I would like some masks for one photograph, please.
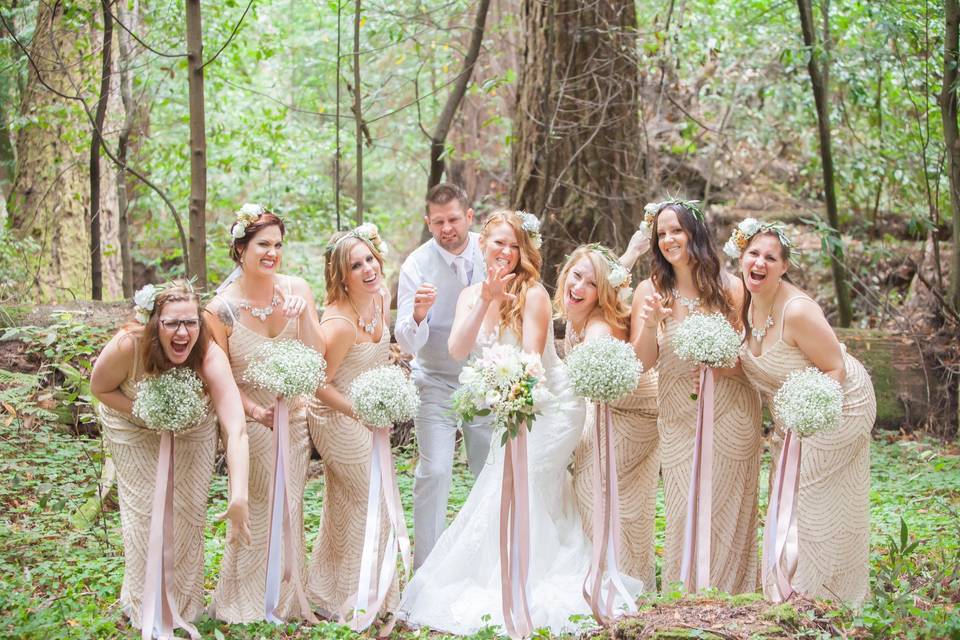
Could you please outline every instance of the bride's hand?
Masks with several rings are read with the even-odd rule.
[[[499,302],[507,300],[516,300],[516,295],[506,291],[506,287],[516,276],[515,272],[502,275],[503,267],[493,267],[489,267],[486,280],[482,283],[480,295],[481,299],[488,302]]]

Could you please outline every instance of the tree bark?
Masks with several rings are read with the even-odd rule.
[[[356,193],[355,200],[356,206],[355,221],[358,226],[363,223],[363,129],[364,125],[362,117],[362,93],[360,81],[360,38],[361,16],[361,0],[355,0],[354,29],[353,69],[354,83],[354,104],[353,108],[356,127],[355,133],[356,139]]]
[[[10,225],[15,236],[33,238],[41,250],[33,257],[34,287],[37,301],[87,297],[90,291],[91,262],[88,250],[90,243],[88,216],[89,183],[83,149],[72,141],[90,129],[86,116],[78,106],[44,87],[43,82],[66,94],[73,93],[73,85],[65,65],[58,60],[73,61],[84,33],[65,24],[65,13],[71,9],[59,3],[44,2],[38,5],[36,27],[29,50],[38,67],[30,66],[21,104],[21,115],[27,124],[17,134],[17,169],[9,201]],[[88,65],[77,65],[80,75],[88,71]]]
[[[188,66],[191,186],[189,209],[189,276],[195,279],[195,285],[201,289],[206,289],[206,245],[205,222],[206,188],[206,155],[203,56],[201,9],[199,0],[186,0],[186,31]]]
[[[481,0],[477,7],[471,38],[463,64],[463,68],[458,77],[453,89],[448,97],[436,126],[431,136],[430,169],[427,190],[440,183],[445,169],[444,155],[446,140],[453,122],[473,75],[473,71],[480,52],[490,0]]]
[[[594,240],[623,249],[642,213],[644,175],[638,105],[639,85],[636,12],[632,0],[600,0],[589,4],[568,0],[523,0],[520,13],[523,30],[511,164],[513,176],[510,198],[513,206],[535,214],[542,219],[544,280],[551,287],[563,257],[579,244]]]
[[[117,169],[116,182],[118,216],[118,241],[120,248],[123,298],[132,298],[134,291],[133,274],[129,227],[129,204],[130,198],[125,172],[131,134],[133,130],[135,107],[133,103],[132,78],[130,72],[130,64],[132,55],[129,35],[121,29],[118,33],[118,65],[120,94],[123,107],[124,119],[118,137],[117,157],[119,166]],[[121,1],[117,6],[119,19],[129,26],[132,22],[127,18],[126,1]]]
[[[944,140],[947,152],[950,199],[952,208],[953,232],[953,249],[950,273],[951,277],[948,299],[954,310],[960,310],[960,127],[958,127],[958,104],[957,89],[960,40],[960,3],[956,0],[945,0],[945,26],[943,76],[943,82],[940,97],[941,114],[944,132]]]
[[[830,127],[830,118],[828,98],[828,60],[823,60],[823,68],[818,64],[817,41],[814,25],[811,0],[797,0],[804,43],[810,54],[808,69],[816,106],[821,159],[828,223],[839,235],[840,229],[835,189]],[[842,247],[839,243],[835,243],[831,256],[831,267],[835,288],[840,326],[849,327],[852,320],[852,310],[849,290],[844,269],[844,259]],[[824,18],[824,29],[829,25],[828,16],[825,9]]]
[[[90,214],[89,218],[90,234],[91,280],[91,295],[94,300],[103,300],[103,280],[100,213],[101,209],[100,194],[101,167],[100,162],[100,151],[103,140],[102,134],[109,98],[112,70],[113,22],[109,0],[101,0],[103,19],[103,28],[101,58],[100,88],[97,102],[91,139],[89,167],[90,195]]]

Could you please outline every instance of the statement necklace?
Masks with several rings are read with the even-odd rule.
[[[568,322],[566,336],[571,346],[575,346],[581,343],[584,339],[585,327],[579,332],[574,328],[573,322]]]
[[[671,293],[675,300],[686,308],[689,315],[697,311],[701,304],[701,298],[697,297],[691,298],[681,295],[678,289],[674,288]]]
[[[380,317],[375,301],[372,302],[372,306],[374,311],[372,318],[368,322],[364,322],[359,311],[351,298],[348,296],[351,305],[358,318],[357,323],[359,328],[368,334],[373,335],[379,325]]]
[[[751,336],[759,342],[762,342],[769,329],[774,325],[773,311],[779,289],[783,280],[779,280],[776,291],[775,291],[769,312],[765,320],[762,328],[758,328],[755,326],[751,326]],[[751,303],[751,324],[755,325],[753,314],[753,306]]]
[[[273,314],[275,308],[279,306],[281,302],[281,298],[279,292],[274,290],[273,296],[270,303],[263,307],[256,307],[245,301],[238,301],[237,304],[239,308],[246,310],[254,317],[258,319],[262,322],[265,322],[269,316]]]

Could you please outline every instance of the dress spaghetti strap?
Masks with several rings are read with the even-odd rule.
[[[353,327],[355,334],[355,344],[357,341],[357,327],[355,322],[345,316],[339,315],[336,315],[321,319],[319,323],[321,325],[327,322],[332,320],[341,319],[345,321]]]
[[[781,313],[779,339],[782,340],[786,314],[787,307],[794,301],[800,299],[804,299],[808,297],[804,295],[795,295],[787,300],[784,304]]]

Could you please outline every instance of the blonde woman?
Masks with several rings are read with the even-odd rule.
[[[635,392],[611,404],[615,443],[620,511],[619,570],[643,582],[644,591],[656,591],[654,536],[657,486],[659,475],[659,439],[657,427],[657,374],[653,370],[645,371]],[[558,277],[554,305],[560,317],[567,321],[564,344],[566,354],[578,344],[609,335],[625,342],[629,337],[630,309],[626,300],[630,285],[628,269],[618,261],[609,249],[598,244],[580,246],[569,256]],[[592,532],[593,502],[593,450],[598,445],[594,436],[595,413],[588,409],[581,438],[574,454],[573,479],[577,503],[584,529],[589,537]]]

